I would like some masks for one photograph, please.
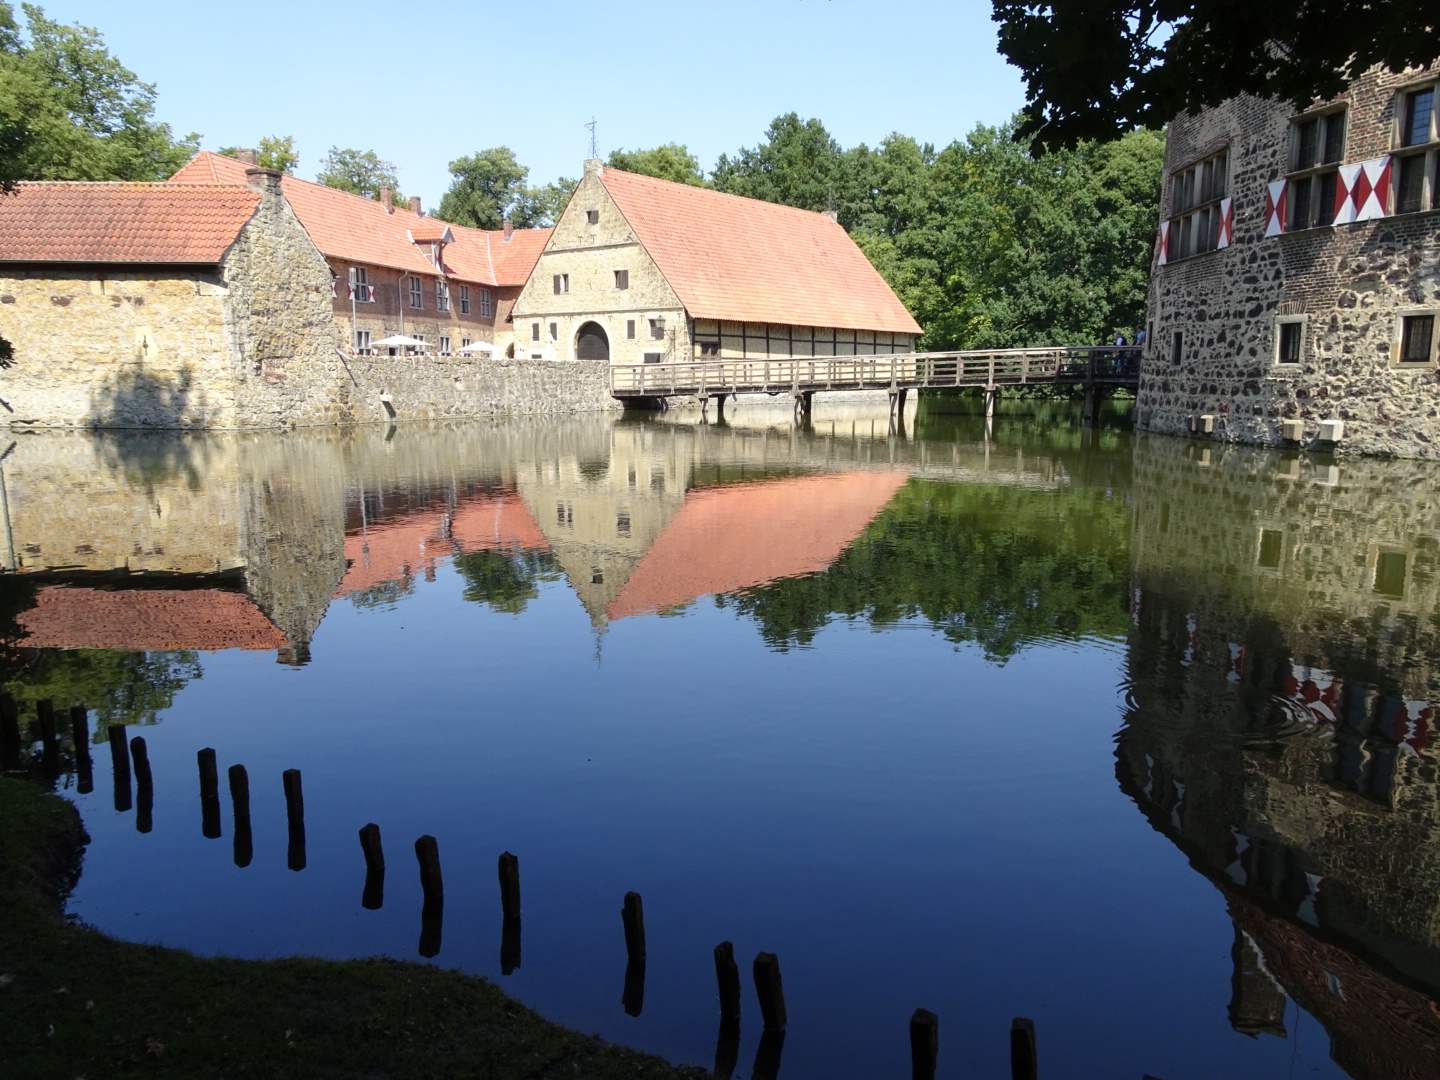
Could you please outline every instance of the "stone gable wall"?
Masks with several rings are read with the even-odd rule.
[[[1401,312],[1440,308],[1440,210],[1265,237],[1266,184],[1285,176],[1289,163],[1291,106],[1244,96],[1173,123],[1167,136],[1165,214],[1172,214],[1174,174],[1221,149],[1229,148],[1229,193],[1234,201],[1234,232],[1231,246],[1154,268],[1149,297],[1149,341],[1137,403],[1137,423],[1154,432],[1188,435],[1191,417],[1215,416],[1215,439],[1280,444],[1284,418],[1305,421],[1304,445],[1313,445],[1321,419],[1342,419],[1346,429],[1337,450],[1414,457],[1440,457],[1440,375],[1433,366],[1396,366]],[[1386,155],[1392,149],[1397,89],[1424,77],[1424,71],[1398,76],[1376,69],[1355,82],[1342,98],[1348,105],[1345,163]],[[1302,357],[1298,365],[1275,364],[1278,316],[1304,318]],[[1171,359],[1172,334],[1183,334],[1179,364]]]
[[[515,356],[560,360],[574,360],[576,337],[584,322],[599,322],[609,338],[611,363],[641,363],[645,353],[661,353],[664,361],[687,359],[693,354],[684,307],[604,187],[597,168],[589,162],[585,173],[513,309]],[[569,293],[555,294],[554,275],[569,274]],[[664,319],[664,338],[650,338],[650,319]],[[628,289],[615,288],[614,271],[628,270]],[[587,223],[586,211],[599,211],[597,225]],[[627,321],[635,321],[635,339],[627,338]],[[550,340],[549,326],[556,324],[556,340]],[[539,324],[540,340],[534,340],[532,327]]]

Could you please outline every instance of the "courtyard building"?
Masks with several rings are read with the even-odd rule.
[[[833,216],[610,169],[591,159],[513,309],[516,355],[532,359],[591,360],[630,364],[719,359],[865,355],[911,351],[921,328]]]
[[[1435,103],[1440,72],[1434,64],[1395,75],[1378,66],[1356,79],[1342,95],[1298,111],[1286,103],[1245,96],[1176,120],[1169,126],[1161,220],[1148,303],[1146,352],[1138,392],[1137,425],[1152,431],[1240,441],[1418,457],[1440,457],[1440,326],[1440,137]]]

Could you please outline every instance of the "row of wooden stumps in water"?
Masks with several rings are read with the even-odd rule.
[[[129,737],[125,725],[109,725],[106,732],[112,760],[115,810],[132,810],[132,777],[137,830],[145,834],[153,829],[154,784],[144,737]],[[778,956],[761,951],[752,962],[752,976],[763,1028],[751,1074],[753,1080],[776,1079],[788,1021]],[[721,1015],[714,1070],[716,1080],[731,1080],[739,1055],[742,981],[731,941],[715,946],[714,959]],[[444,890],[437,839],[427,834],[414,842],[423,899],[419,954],[429,959],[439,954],[441,942]],[[627,959],[621,1005],[629,1016],[642,1014],[647,959],[642,897],[634,891],[625,894],[621,913]],[[508,976],[521,965],[521,907],[518,857],[506,851],[497,860],[502,912],[501,971]],[[243,764],[227,769],[233,816],[234,862],[242,868],[253,860],[249,777]],[[938,1059],[938,1017],[922,1007],[911,1016],[909,1030],[913,1080],[935,1080]],[[294,872],[306,867],[303,788],[299,769],[282,772],[288,827],[287,867]],[[371,822],[358,831],[366,868],[361,906],[372,911],[383,907],[386,868],[380,827]],[[200,784],[202,836],[216,840],[222,833],[217,751],[206,747],[196,753]],[[1015,1018],[1010,1031],[1011,1080],[1037,1080],[1036,1030],[1031,1019]],[[69,709],[79,794],[93,792],[93,764],[90,757],[88,712],[82,705]],[[0,694],[0,748],[6,769],[17,768],[22,745],[15,704],[8,694]],[[58,766],[59,751],[53,702],[40,700],[37,705],[44,763]]]

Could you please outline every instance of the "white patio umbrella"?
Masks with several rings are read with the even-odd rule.
[[[398,348],[402,347],[429,348],[429,343],[415,338],[403,335],[393,335],[370,343],[372,348]]]
[[[455,351],[465,353],[485,351],[493,351],[494,347],[492,343],[484,340],[477,340]]]

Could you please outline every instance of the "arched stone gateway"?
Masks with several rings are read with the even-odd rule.
[[[584,361],[610,361],[610,352],[608,338],[603,328],[596,322],[586,322],[580,329],[577,336],[576,351],[577,359]]]

